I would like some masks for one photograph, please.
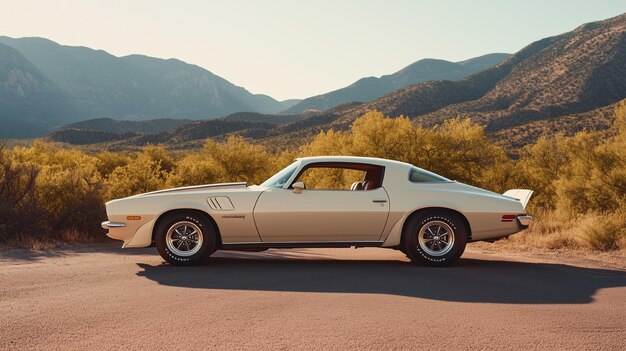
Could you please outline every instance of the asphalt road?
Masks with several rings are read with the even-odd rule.
[[[475,349],[553,349],[626,350],[626,273],[622,271],[584,268],[556,263],[541,263],[468,252],[457,266],[446,268],[428,268],[412,266],[400,252],[381,249],[337,249],[271,250],[261,253],[221,252],[206,265],[198,267],[175,267],[164,264],[154,249],[126,250],[106,246],[101,249],[60,250],[40,255],[8,251],[0,253],[0,349],[22,350],[29,349],[61,350],[74,349],[252,349],[256,350],[297,349]]]

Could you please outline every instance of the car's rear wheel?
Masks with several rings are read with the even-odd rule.
[[[177,212],[167,215],[160,220],[155,232],[155,241],[157,249],[162,258],[171,264],[176,265],[193,265],[202,263],[215,251],[216,243],[216,232],[211,222],[201,215],[196,213]]]
[[[408,219],[403,236],[404,250],[409,258],[414,262],[431,266],[447,266],[457,261],[463,253],[467,242],[467,230],[463,222],[459,216],[451,212],[443,211],[427,211],[417,214]]]

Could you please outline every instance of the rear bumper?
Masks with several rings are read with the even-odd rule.
[[[522,229],[524,229],[528,228],[532,221],[532,217],[527,215],[520,215],[516,217]]]
[[[101,223],[102,228],[106,229],[119,228],[125,227],[127,225],[124,223],[107,221],[105,221]]]

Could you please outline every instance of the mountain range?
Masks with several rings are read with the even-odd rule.
[[[397,89],[419,82],[434,79],[458,79],[486,68],[505,58],[508,54],[491,54],[457,63],[431,59],[421,60],[396,73],[378,78],[365,78],[350,86],[335,92],[330,92],[320,105],[318,96],[307,100],[301,106],[298,99],[279,101],[265,95],[251,93],[200,67],[174,59],[165,60],[141,55],[117,57],[106,52],[85,47],[65,46],[43,38],[12,38],[0,35],[0,121],[6,121],[6,126],[0,132],[0,137],[27,137],[40,136],[52,129],[68,123],[93,119],[112,118],[120,120],[169,119],[212,119],[238,112],[279,113],[293,115],[308,109],[323,110],[351,101],[369,101]]]
[[[236,112],[247,111],[266,113],[277,113],[295,104],[299,100],[278,101],[266,95],[252,93],[198,66],[186,63],[176,59],[161,59],[140,55],[117,57],[104,51],[81,47],[64,46],[43,38],[18,38],[0,37],[0,121],[9,121],[0,136],[31,136],[39,131],[63,125],[69,122],[95,118],[112,117],[119,119],[177,118],[190,119],[200,119],[215,118]],[[39,127],[31,133],[23,132],[35,126]]]
[[[572,133],[584,129],[607,129],[611,122],[612,110],[616,104],[626,99],[626,13],[612,18],[582,25],[569,32],[535,41],[499,63],[458,80],[431,80],[407,86],[370,101],[345,103],[326,110],[306,109],[302,112],[293,113],[287,118],[279,114],[263,113],[242,113],[223,118],[189,123],[158,132],[99,131],[114,134],[108,137],[112,141],[100,142],[98,148],[124,149],[135,148],[148,144],[163,143],[174,148],[198,147],[206,138],[223,138],[232,133],[239,134],[273,148],[289,147],[309,140],[320,131],[331,129],[346,130],[356,118],[371,110],[378,110],[391,117],[403,115],[411,118],[415,123],[428,126],[441,124],[446,119],[458,117],[467,118],[486,127],[488,136],[511,150],[516,150],[545,133]],[[80,128],[71,128],[51,134],[49,138],[56,141],[91,143],[85,135],[97,130],[87,122]],[[58,86],[44,76],[39,86],[62,95],[64,90],[57,91]],[[286,110],[299,109],[296,104]],[[38,68],[31,65],[28,69]]]

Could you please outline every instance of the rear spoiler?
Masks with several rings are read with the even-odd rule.
[[[503,195],[509,197],[513,198],[521,202],[524,208],[526,208],[528,202],[534,192],[532,190],[524,189],[511,189],[506,191]]]

